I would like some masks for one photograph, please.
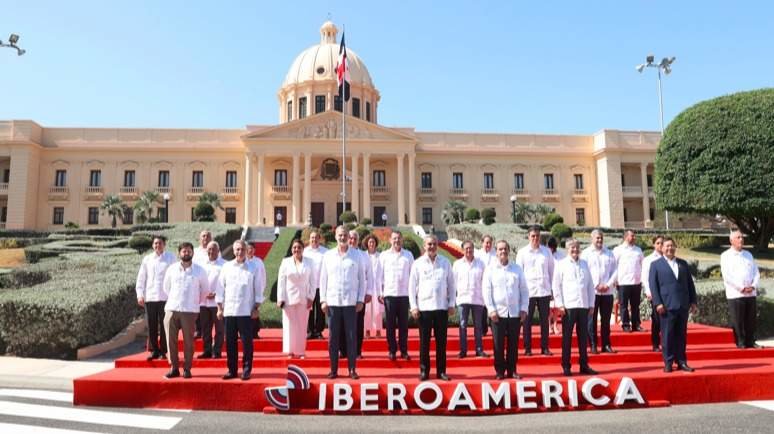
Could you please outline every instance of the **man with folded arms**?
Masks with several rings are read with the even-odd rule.
[[[409,280],[409,300],[412,317],[419,321],[420,345],[420,381],[428,380],[430,365],[430,345],[431,331],[435,337],[436,349],[436,364],[437,378],[447,381],[451,380],[446,373],[446,352],[448,316],[454,314],[455,297],[456,293],[454,278],[449,260],[437,254],[438,241],[434,235],[429,235],[424,238],[424,254],[413,263]]]
[[[359,379],[356,369],[357,349],[357,313],[364,309],[364,301],[366,289],[365,282],[365,272],[359,253],[348,245],[349,234],[344,226],[338,226],[335,233],[338,248],[327,251],[322,260],[320,275],[320,298],[322,311],[329,317],[329,347],[330,371],[327,377],[332,380],[338,377],[338,366],[340,345],[346,345],[349,375],[353,379]],[[346,342],[340,342],[343,328]]]
[[[219,293],[215,295],[218,306],[217,318],[224,319],[228,371],[223,377],[224,381],[236,378],[237,374],[238,346],[236,338],[240,337],[243,347],[243,367],[242,380],[248,380],[251,376],[253,353],[253,322],[259,318],[259,308],[264,299],[263,293],[266,285],[266,277],[262,262],[258,261],[248,261],[247,256],[247,243],[242,240],[236,240],[232,246],[235,258],[223,265],[219,279]]]
[[[571,350],[573,327],[576,331],[579,356],[580,374],[594,375],[598,373],[588,366],[587,345],[588,315],[594,313],[595,292],[587,262],[580,258],[580,244],[578,240],[572,239],[565,243],[570,254],[556,264],[553,277],[553,294],[556,307],[560,309],[562,316],[562,367],[564,376],[571,376]]]
[[[165,306],[164,328],[167,337],[171,370],[165,375],[166,379],[180,376],[179,367],[178,342],[179,333],[182,329],[184,348],[184,363],[183,378],[191,378],[191,371],[194,349],[194,342],[195,322],[199,314],[201,301],[209,294],[209,284],[207,278],[207,273],[201,266],[192,263],[193,253],[193,244],[186,242],[179,244],[178,253],[180,261],[168,267],[164,280],[163,288],[168,297]]]
[[[202,265],[207,273],[209,288],[209,292],[201,305],[199,318],[202,327],[203,347],[203,353],[197,357],[203,359],[212,358],[220,358],[221,354],[224,337],[224,330],[223,321],[217,319],[217,304],[215,299],[216,295],[219,290],[219,278],[221,270],[226,261],[220,255],[219,243],[212,241],[208,243],[207,249],[208,259]],[[215,333],[213,343],[213,329],[214,327]]]
[[[153,251],[143,258],[136,281],[136,292],[138,304],[145,309],[148,332],[148,349],[151,353],[146,360],[166,358],[167,350],[166,334],[163,325],[165,313],[166,294],[163,290],[164,279],[167,268],[176,261],[174,254],[165,251],[166,239],[161,236],[154,236],[152,242]]]
[[[529,301],[529,293],[525,277],[520,267],[514,263],[509,262],[510,247],[506,241],[502,240],[496,243],[497,260],[489,265],[483,275],[483,297],[488,310],[493,332],[496,378],[500,380],[507,378],[520,378],[516,372],[516,368],[520,323],[526,318]]]
[[[454,262],[453,271],[457,293],[456,300],[459,311],[459,337],[460,347],[459,358],[465,358],[467,354],[467,335],[468,317],[472,315],[474,330],[476,357],[488,357],[483,348],[483,335],[486,320],[483,294],[482,289],[482,279],[487,265],[479,258],[474,256],[474,247],[472,241],[467,240],[462,243],[464,253],[463,257]],[[496,260],[490,263],[495,264]]]
[[[590,270],[592,282],[595,289],[595,295],[594,310],[589,318],[588,329],[590,340],[591,354],[598,354],[597,339],[597,318],[601,313],[601,333],[602,353],[615,353],[611,346],[610,335],[611,337],[610,323],[614,301],[614,292],[616,276],[616,262],[614,256],[603,244],[603,234],[598,228],[591,232],[591,240],[592,244],[583,251],[581,258],[586,261]]]
[[[760,278],[760,273],[752,255],[747,251],[743,250],[743,235],[738,229],[730,233],[731,247],[721,254],[721,268],[729,309],[729,314],[734,333],[736,346],[740,348],[761,348],[755,341],[756,317],[756,305],[757,289]]]
[[[388,348],[388,356],[391,361],[395,361],[398,348],[400,349],[401,359],[410,360],[407,347],[408,333],[409,298],[408,289],[410,273],[414,260],[413,255],[407,250],[402,248],[403,237],[399,231],[393,231],[390,236],[390,248],[380,254],[381,276],[376,277],[377,281],[382,282],[382,288],[379,297],[385,307],[386,333]],[[398,329],[398,341],[396,344],[395,331],[396,325]]]
[[[516,261],[524,273],[529,287],[530,299],[527,317],[523,326],[524,330],[524,354],[528,356],[532,355],[532,320],[536,307],[539,313],[541,337],[541,355],[552,355],[549,349],[549,319],[552,277],[554,270],[554,261],[552,253],[544,246],[540,245],[540,227],[532,226],[528,232],[529,244],[519,250],[517,254]]]

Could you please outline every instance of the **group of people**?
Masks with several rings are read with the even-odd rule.
[[[282,309],[283,351],[289,358],[304,358],[307,339],[320,338],[327,322],[331,379],[338,377],[339,357],[346,357],[349,377],[357,380],[356,363],[362,355],[363,338],[373,331],[378,337],[384,320],[389,360],[408,359],[408,315],[418,321],[420,341],[419,357],[420,381],[429,379],[431,335],[436,340],[435,378],[448,381],[446,358],[448,317],[459,309],[460,358],[467,357],[467,330],[472,320],[476,357],[489,358],[483,347],[483,336],[492,329],[495,378],[517,378],[518,340],[523,333],[525,356],[532,355],[532,324],[536,309],[539,317],[541,354],[549,356],[549,319],[552,312],[562,321],[562,373],[571,376],[571,335],[576,334],[580,374],[597,374],[589,365],[587,353],[614,352],[610,338],[611,317],[617,293],[623,331],[641,332],[640,303],[643,289],[653,308],[651,335],[654,351],[662,351],[665,371],[672,372],[675,362],[679,370],[692,371],[685,354],[688,314],[696,311],[696,291],[687,262],[675,256],[677,244],[671,237],[653,236],[653,253],[646,257],[635,243],[635,232],[626,230],[622,244],[609,251],[600,230],[591,232],[591,245],[582,251],[578,239],[567,240],[565,256],[556,250],[556,243],[540,244],[540,227],[528,229],[529,244],[519,250],[512,262],[508,242],[484,235],[480,250],[469,239],[462,243],[463,256],[452,264],[438,253],[438,239],[430,234],[423,239],[423,255],[416,259],[404,248],[401,232],[391,232],[389,250],[377,252],[378,240],[370,234],[360,243],[358,233],[339,226],[335,230],[336,247],[328,250],[321,244],[321,234],[312,229],[307,247],[298,238],[291,243],[291,255],[283,260],[278,270],[277,305]],[[153,252],[144,257],[137,279],[137,301],[145,308],[148,322],[150,359],[168,357],[171,367],[167,378],[180,376],[176,336],[183,331],[184,355],[183,378],[190,378],[197,319],[205,345],[201,358],[220,357],[225,333],[228,368],[224,380],[237,377],[237,339],[241,338],[243,346],[242,379],[249,379],[252,365],[252,339],[257,331],[258,310],[265,297],[266,274],[262,261],[247,254],[249,246],[240,239],[233,244],[235,259],[226,263],[208,231],[202,232],[198,249],[185,242],[178,247],[178,258],[165,250],[165,239],[154,237]],[[731,247],[721,255],[721,267],[737,347],[755,349],[755,311],[759,271],[751,255],[742,249],[743,235],[736,230],[730,234]]]

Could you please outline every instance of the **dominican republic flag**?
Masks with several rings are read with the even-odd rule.
[[[336,68],[337,80],[339,95],[344,101],[348,101],[350,98],[350,78],[348,62],[347,58],[344,33],[342,33],[338,62]]]

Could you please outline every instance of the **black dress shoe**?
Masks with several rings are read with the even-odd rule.
[[[632,331],[631,326],[622,326],[622,330],[625,332],[630,332]]]
[[[445,381],[451,381],[450,377],[445,373],[439,373],[441,374],[437,374],[437,379],[439,379]]]
[[[412,359],[411,358],[408,353],[402,353],[401,355],[401,359],[408,361]]]
[[[190,370],[184,369],[183,372],[183,378],[188,379],[192,378],[192,375]]]
[[[673,368],[671,364],[667,365],[665,365],[662,372],[669,373],[673,372]]]
[[[151,352],[146,359],[146,361],[150,361],[159,358],[159,353],[155,351],[153,352]]]
[[[570,368],[563,368],[563,375],[568,377],[573,375],[571,371]]]
[[[349,373],[349,377],[354,380],[358,380],[360,378],[356,371],[355,370],[351,370]]]
[[[634,327],[633,330],[634,331],[638,332],[642,332],[646,331],[645,329],[640,326],[636,326],[638,327]]]
[[[696,370],[685,363],[681,363],[679,364],[678,365],[678,369],[687,372],[693,372]]]
[[[746,346],[744,347],[747,349],[757,349],[764,348],[761,345],[757,344],[754,343],[754,344]]]
[[[653,346],[652,348],[653,352],[661,352],[661,348],[657,346]]]
[[[459,359],[464,359],[466,358],[466,354],[461,352],[457,354]]]
[[[241,379],[242,381],[246,381],[250,379],[251,377],[251,372],[243,372]]]
[[[390,361],[396,361],[396,354],[394,353],[389,353],[388,357]]]
[[[592,347],[589,352],[592,354],[599,354],[599,350],[595,347]]]
[[[180,372],[178,369],[172,368],[174,369],[169,369],[171,370],[164,375],[164,376],[169,379],[173,378],[178,377],[180,376]]]
[[[525,350],[524,352],[524,356],[532,356],[532,354],[531,350]]]
[[[606,345],[608,346],[603,347],[602,352],[605,353],[609,353],[613,354],[618,352],[614,350],[613,350],[611,346],[610,345]]]
[[[429,378],[427,373],[425,372],[421,372],[419,376],[419,380],[422,381],[427,381],[428,379]]]
[[[501,380],[505,379],[505,376],[502,374],[496,374],[496,380]]]
[[[212,358],[216,359],[220,359],[222,357],[221,354],[222,353],[213,353]]]
[[[543,349],[542,351],[541,349],[541,354],[545,356],[551,356],[554,354],[548,349]]]
[[[197,357],[197,359],[209,359],[213,357],[211,353],[206,352],[199,354]]]
[[[159,353],[157,357],[155,358],[160,359],[164,360],[167,359],[167,355],[164,351],[163,353]]]
[[[521,379],[522,378],[521,375],[518,374],[514,372],[507,376],[509,378],[517,379]]]
[[[580,374],[589,375],[598,375],[598,372],[594,370],[587,366],[583,367],[581,367],[579,371]]]
[[[338,376],[339,375],[335,372],[332,371],[328,373],[327,376],[328,379],[336,379]]]
[[[237,376],[236,374],[231,372],[228,372],[222,376],[222,379],[225,380],[230,380],[236,378]]]
[[[489,354],[482,350],[476,352],[476,356],[482,358],[489,358],[490,356]]]

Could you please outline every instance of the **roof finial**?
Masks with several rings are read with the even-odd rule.
[[[336,38],[338,30],[332,21],[328,20],[322,25],[320,29],[321,37],[321,44],[336,44]]]

